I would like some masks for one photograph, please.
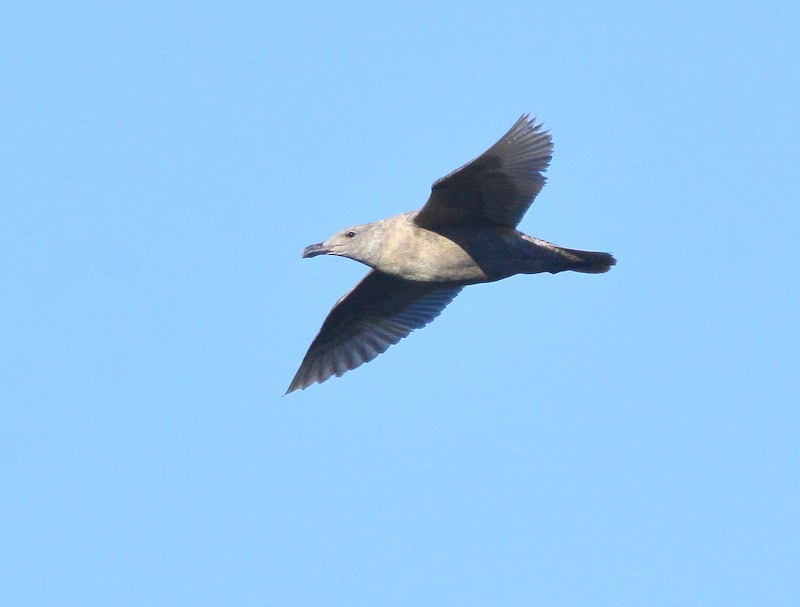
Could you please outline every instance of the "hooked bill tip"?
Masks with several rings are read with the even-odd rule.
[[[329,248],[324,245],[324,243],[317,243],[308,246],[302,251],[301,257],[306,258],[312,257],[323,254],[327,254],[330,250]]]

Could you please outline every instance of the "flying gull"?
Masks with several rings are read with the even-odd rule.
[[[305,247],[302,258],[325,254],[343,256],[366,264],[372,270],[334,305],[309,348],[286,393],[344,374],[371,360],[416,329],[422,328],[436,318],[466,285],[496,281],[517,274],[556,273],[568,270],[594,274],[607,272],[617,261],[608,253],[567,249],[517,231],[516,227],[543,186],[553,148],[550,133],[524,114],[499,141],[477,158],[434,183],[429,198],[421,210],[404,213],[378,221],[349,227],[323,242]]]

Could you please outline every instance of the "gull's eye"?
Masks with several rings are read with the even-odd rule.
[[[352,238],[356,235],[354,231],[349,231],[346,233],[346,237],[351,238]]]

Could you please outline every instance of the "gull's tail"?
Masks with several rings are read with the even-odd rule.
[[[595,274],[604,273],[610,270],[610,268],[616,264],[616,260],[611,254],[604,252],[596,252],[577,250],[560,247],[556,247],[563,256],[561,260],[565,266],[555,271],[570,270],[585,273]]]

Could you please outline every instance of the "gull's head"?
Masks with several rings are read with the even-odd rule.
[[[350,227],[335,234],[326,241],[310,245],[303,250],[302,257],[307,258],[325,254],[347,257],[374,267],[378,260],[384,235],[383,222],[357,225]]]

